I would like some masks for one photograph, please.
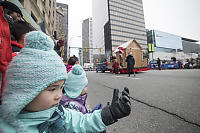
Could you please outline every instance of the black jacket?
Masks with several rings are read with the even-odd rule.
[[[135,60],[133,56],[132,55],[128,55],[126,58],[127,66],[127,68],[129,68],[133,69],[135,64]]]

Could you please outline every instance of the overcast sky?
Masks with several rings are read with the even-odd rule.
[[[147,29],[154,29],[178,35],[184,37],[200,41],[200,15],[199,17],[200,9],[200,0],[143,0],[144,11],[145,19],[145,24]],[[57,2],[64,3],[69,5],[69,44],[72,46],[81,46],[81,38],[76,36],[81,36],[82,34],[82,21],[87,18],[92,17],[92,0],[57,0]]]

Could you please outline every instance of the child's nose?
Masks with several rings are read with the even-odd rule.
[[[56,96],[55,98],[56,100],[60,100],[62,96],[62,91],[59,91]]]

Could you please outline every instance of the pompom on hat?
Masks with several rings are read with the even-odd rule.
[[[86,87],[88,83],[88,78],[87,80],[86,74],[84,70],[81,65],[76,64],[78,65],[74,65],[71,70],[68,74],[68,79],[66,81],[65,86],[64,88],[67,96],[71,98],[76,98],[81,95],[82,90]]]
[[[6,76],[5,88],[5,92],[3,97],[2,108],[3,118],[9,123],[18,129],[18,132],[22,132],[23,123],[18,120],[17,116],[24,107],[29,103],[43,90],[51,84],[58,81],[67,79],[67,75],[66,68],[64,64],[56,52],[53,50],[54,44],[51,38],[44,33],[40,31],[33,31],[26,34],[24,47],[16,57],[12,61],[9,65]]]

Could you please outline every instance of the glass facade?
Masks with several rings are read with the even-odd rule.
[[[134,39],[141,45],[143,49],[146,49],[147,47],[147,40],[145,27],[144,16],[142,1],[130,0],[109,0],[109,11],[111,30],[112,46],[112,50],[115,50],[116,48],[117,47],[123,43],[128,41],[132,39]]]
[[[144,16],[143,5],[142,0],[93,0],[93,40],[94,46],[98,47],[98,48],[102,47],[104,49],[102,49],[108,57],[118,46],[132,39],[134,39],[140,44],[144,51],[147,51],[147,41],[145,25]],[[95,52],[93,53],[99,53],[97,52],[99,51]]]

